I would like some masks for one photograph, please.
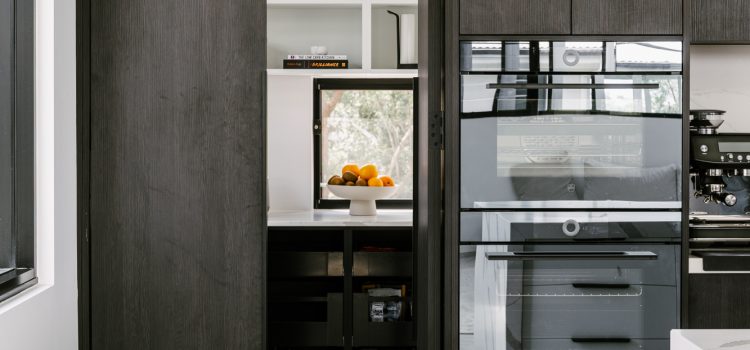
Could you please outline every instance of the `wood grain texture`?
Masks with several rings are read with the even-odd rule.
[[[750,295],[748,291],[750,287],[750,275],[744,274],[690,274],[689,279],[688,306],[690,310],[688,324],[681,328],[706,329],[745,329],[750,328]]]
[[[682,35],[682,0],[572,0],[572,34],[577,35]]]
[[[467,35],[492,34],[524,35],[529,34],[570,34],[570,0],[460,0],[460,33]]]
[[[750,43],[750,0],[691,0],[691,15],[692,20],[691,29],[692,31],[691,42],[696,43]]]
[[[265,158],[264,137],[265,1],[261,0],[100,0],[91,2],[91,219],[91,317],[93,349],[262,349],[264,345]]]

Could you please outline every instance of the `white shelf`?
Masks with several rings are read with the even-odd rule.
[[[269,14],[268,59],[270,69],[268,74],[281,75],[309,75],[340,76],[340,72],[332,73],[327,71],[307,73],[277,73],[276,69],[281,68],[281,60],[288,54],[307,54],[311,46],[327,46],[329,54],[340,54],[349,56],[350,73],[371,75],[394,74],[401,76],[409,76],[400,70],[395,70],[396,50],[396,42],[395,21],[385,20],[383,16],[385,9],[391,9],[399,13],[417,13],[418,0],[267,0]]]
[[[270,76],[300,76],[323,77],[416,77],[419,72],[415,69],[331,69],[267,69],[267,74]]]
[[[411,6],[415,7],[418,6],[418,0],[371,0],[371,4],[375,6],[375,5],[380,6]]]
[[[362,0],[268,0],[267,5],[272,8],[279,7],[311,8],[329,8],[333,7],[358,8],[362,6]]]

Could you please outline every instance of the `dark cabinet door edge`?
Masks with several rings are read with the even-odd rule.
[[[76,0],[76,62],[77,76],[76,91],[77,99],[76,103],[77,155],[77,229],[78,317],[78,342],[80,350],[87,350],[91,349],[90,282],[89,265],[90,261],[89,246],[89,189],[90,167],[90,62],[90,0]]]

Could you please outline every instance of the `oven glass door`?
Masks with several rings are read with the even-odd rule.
[[[679,308],[678,285],[679,245],[618,245],[548,244],[544,245],[462,245],[460,253],[460,314],[459,318],[460,350],[475,350],[636,349],[643,348],[666,348],[670,330],[678,326]]]
[[[680,75],[525,74],[464,74],[462,78],[462,96],[460,129],[461,145],[461,208],[660,208],[681,208],[680,180],[681,176],[682,111],[682,80]]]

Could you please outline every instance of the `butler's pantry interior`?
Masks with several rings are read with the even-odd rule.
[[[317,350],[637,350],[750,349],[750,68],[750,0],[0,0],[0,349],[62,350],[199,349]]]

